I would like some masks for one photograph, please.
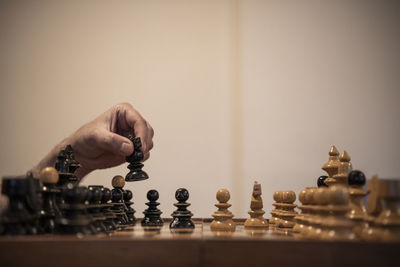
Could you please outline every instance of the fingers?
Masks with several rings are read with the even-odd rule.
[[[142,152],[146,155],[153,147],[153,142],[152,140],[154,135],[154,131],[150,124],[129,104],[121,104],[120,108],[123,109],[123,112],[119,112],[120,116],[125,116],[123,117],[117,118],[122,121],[126,121],[128,127],[134,129],[134,133],[136,137],[140,137],[142,144]]]
[[[144,154],[144,158],[143,161],[146,161],[150,156],[150,152],[148,152]]]
[[[112,167],[117,166],[125,162],[125,157],[123,156],[117,156],[114,154],[110,153],[106,153],[96,158],[86,158],[82,163],[86,166],[91,166],[92,169],[103,169]]]
[[[112,132],[105,130],[99,130],[92,133],[92,137],[95,144],[102,149],[106,151],[108,151],[114,154],[122,156],[128,156],[132,154],[133,152],[133,145],[131,141],[127,138]]]

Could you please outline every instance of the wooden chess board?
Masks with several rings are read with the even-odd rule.
[[[400,266],[400,259],[398,255],[400,248],[400,243],[335,242],[302,240],[295,237],[290,233],[272,229],[263,232],[245,231],[243,224],[245,219],[236,219],[237,227],[235,232],[231,235],[220,233],[215,233],[210,230],[211,219],[194,219],[195,227],[194,231],[172,232],[169,228],[170,219],[165,219],[164,227],[158,228],[143,228],[140,224],[126,228],[108,235],[101,234],[94,236],[71,236],[51,235],[0,237],[0,266],[139,266],[306,266],[332,266],[347,265],[378,266]]]

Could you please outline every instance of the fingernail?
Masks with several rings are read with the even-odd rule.
[[[130,144],[126,143],[122,143],[120,148],[120,152],[125,155],[127,155],[131,153]]]

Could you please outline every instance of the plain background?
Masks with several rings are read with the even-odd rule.
[[[33,166],[59,141],[115,104],[127,101],[136,107],[155,129],[154,148],[144,168],[152,178],[145,181],[126,184],[133,192],[138,218],[145,207],[147,190],[154,188],[160,192],[160,207],[167,218],[173,210],[174,195],[176,188],[185,187],[190,191],[190,208],[196,217],[210,217],[215,208],[215,193],[220,187],[231,190],[231,209],[237,217],[246,217],[249,208],[252,186],[255,179],[262,184],[264,205],[267,215],[272,208],[272,193],[277,190],[293,190],[297,193],[306,186],[315,186],[316,178],[323,173],[321,166],[326,162],[330,146],[335,143],[341,152],[345,148],[352,158],[354,168],[363,170],[369,178],[376,173],[383,177],[399,178],[400,170],[400,104],[400,7],[397,1],[161,1],[0,1],[0,120],[1,130],[0,176],[21,174]],[[126,164],[115,168],[93,172],[82,182],[86,185],[99,184],[109,186],[114,175],[127,173]]]

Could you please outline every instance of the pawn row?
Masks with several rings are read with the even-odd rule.
[[[15,178],[4,178],[2,184],[2,194],[6,195],[13,204],[8,207],[5,213],[0,219],[0,235],[31,235],[51,233],[62,234],[88,234],[109,233],[116,230],[136,225],[135,211],[132,206],[132,191],[123,189],[126,180],[121,176],[115,176],[112,180],[112,190],[100,185],[91,185],[87,187],[79,186],[73,183],[59,184],[59,173],[55,168],[47,167],[40,172],[40,180],[30,175],[25,179]],[[179,201],[174,204],[178,209],[172,213],[173,220],[170,225],[171,229],[194,229],[194,222],[190,219],[193,215],[187,208],[190,204],[186,202],[189,197],[188,190],[181,188],[176,191],[175,197]],[[156,207],[160,204],[157,201],[159,196],[157,190],[150,190],[147,195],[149,202],[145,204],[149,207],[143,212],[145,216],[141,222],[142,226],[163,226],[163,221],[160,216],[162,212]]]

